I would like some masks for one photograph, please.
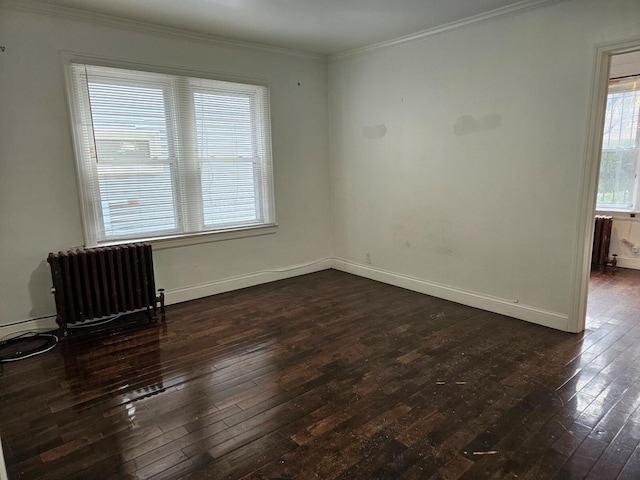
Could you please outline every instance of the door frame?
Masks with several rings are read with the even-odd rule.
[[[594,227],[593,220],[595,213],[601,154],[611,58],[614,55],[640,50],[640,36],[635,36],[622,40],[600,45],[596,48],[595,59],[591,96],[591,102],[586,144],[585,161],[582,174],[582,187],[580,192],[579,215],[577,225],[574,269],[571,290],[572,294],[567,328],[569,332],[578,333],[585,329]]]

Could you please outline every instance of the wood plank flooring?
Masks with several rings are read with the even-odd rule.
[[[588,328],[583,334],[571,335],[330,270],[168,307],[166,323],[146,324],[134,317],[90,334],[76,333],[66,344],[40,356],[5,365],[0,381],[0,430],[10,479],[505,479],[639,479],[640,470],[640,272],[618,269],[615,274],[593,273]]]

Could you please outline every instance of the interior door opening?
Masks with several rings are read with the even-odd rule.
[[[620,314],[621,309],[633,307],[636,297],[640,297],[640,50],[610,54],[605,89],[604,109],[599,130],[602,134],[599,152],[599,162],[592,250],[585,324],[587,328],[595,328]]]

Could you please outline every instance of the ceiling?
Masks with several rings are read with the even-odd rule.
[[[393,39],[501,9],[513,7],[529,7],[533,4],[549,3],[547,0],[261,0],[39,0],[39,2],[108,15],[158,25],[172,27],[202,34],[326,55],[334,54]]]

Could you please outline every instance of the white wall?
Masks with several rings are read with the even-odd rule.
[[[576,240],[579,193],[583,171],[596,45],[640,34],[639,0],[565,0],[554,5],[468,27],[405,44],[331,59],[328,73],[323,59],[193,41],[0,8],[0,44],[7,48],[0,56],[0,326],[54,314],[46,254],[83,243],[60,55],[61,51],[228,74],[270,76],[277,215],[280,226],[276,234],[156,251],[157,284],[168,289],[169,299],[178,301],[332,265],[345,270],[475,306],[559,328],[566,328]],[[325,260],[307,267],[288,269],[332,256],[335,262]],[[327,92],[332,136],[328,143]]]
[[[334,254],[345,259],[344,269],[480,307],[559,328],[566,328],[575,258],[579,192],[583,174],[596,45],[640,34],[640,2],[636,0],[567,0],[542,8],[403,44],[352,55],[334,57],[329,64],[332,181],[334,210]],[[386,125],[387,132],[382,138],[372,138],[377,125]]]
[[[286,272],[255,273],[267,270],[279,270],[329,257],[331,243],[326,62],[323,58],[285,54],[257,49],[192,41],[39,14],[0,9],[0,45],[7,47],[0,60],[0,326],[35,318],[55,314],[49,269],[45,259],[49,252],[67,249],[83,243],[72,147],[60,52],[66,51],[136,62],[233,75],[269,77],[272,115],[272,128],[277,220],[280,226],[275,234],[155,251],[157,285],[166,288],[170,300],[177,301],[324,267],[326,262]]]
[[[628,214],[617,214],[613,214],[614,219],[612,229],[609,253],[610,257],[614,254],[617,254],[618,266],[625,268],[640,269],[640,253],[634,253],[630,244],[640,247],[640,213],[634,219]]]

